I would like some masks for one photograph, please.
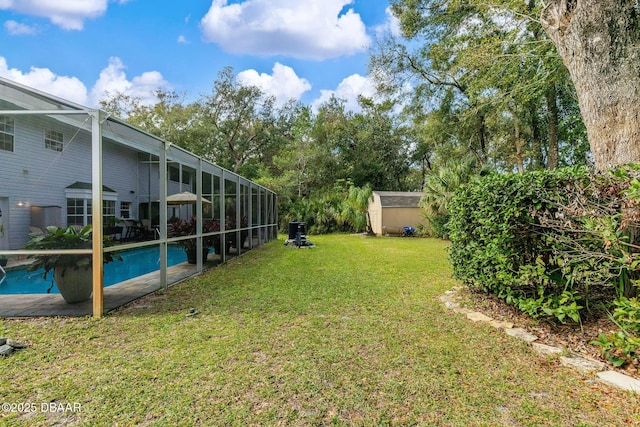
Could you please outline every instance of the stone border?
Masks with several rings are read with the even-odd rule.
[[[27,344],[10,339],[2,337],[0,337],[0,356],[7,356],[11,355],[14,351],[26,348]]]
[[[456,313],[464,314],[470,321],[486,323],[497,329],[503,329],[506,334],[531,344],[533,348],[538,354],[546,356],[558,356],[562,366],[568,367],[585,375],[590,375],[595,373],[598,380],[605,384],[622,390],[634,392],[640,394],[640,380],[616,371],[608,370],[608,366],[602,362],[588,358],[565,349],[536,342],[538,337],[521,328],[514,328],[513,322],[498,321],[484,314],[460,306],[456,299],[457,292],[462,287],[454,287],[439,298],[446,308]]]

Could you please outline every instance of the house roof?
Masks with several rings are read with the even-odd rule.
[[[91,183],[79,182],[75,182],[75,183],[65,188],[69,189],[90,190],[92,190],[92,185]],[[104,185],[103,186],[103,192],[109,192],[116,193],[116,191]]]
[[[0,76],[0,109],[6,114],[5,110],[14,114],[18,111],[23,110],[43,115],[60,122],[65,123],[88,132],[92,132],[91,121],[86,118],[88,113],[98,111],[102,125],[101,131],[103,139],[107,139],[141,152],[157,156],[164,152],[169,156],[168,161],[181,163],[192,168],[197,168],[200,160],[211,169],[218,171],[226,170],[219,165],[197,156],[185,149],[137,127],[102,110],[94,110],[46,93]],[[250,183],[271,192],[268,188],[254,182]],[[246,177],[240,176],[240,182],[250,182]]]
[[[401,207],[412,208],[419,207],[420,200],[424,194],[423,192],[407,192],[385,191],[373,191],[373,193],[379,196],[382,207]]]

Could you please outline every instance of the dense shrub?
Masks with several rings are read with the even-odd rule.
[[[450,255],[456,277],[469,285],[495,294],[534,317],[552,316],[563,322],[578,321],[592,309],[610,306],[616,298],[635,295],[639,258],[635,236],[638,222],[639,174],[636,168],[631,167],[604,174],[593,174],[578,168],[534,172],[521,175],[490,175],[459,188],[452,201],[449,229],[452,243]]]
[[[333,194],[329,194],[321,197],[312,199],[302,198],[294,201],[287,206],[285,211],[280,215],[280,227],[281,231],[286,232],[289,222],[294,221],[305,222],[307,226],[307,232],[310,234],[324,234],[343,230],[339,222],[339,214],[342,208],[342,198]]]
[[[448,239],[449,233],[448,227],[448,223],[450,218],[450,214],[437,214],[439,215],[425,217],[428,223],[427,232],[428,236],[444,239]]]
[[[356,187],[347,182],[347,185],[336,185],[333,191],[318,197],[297,199],[284,206],[280,218],[280,229],[285,233],[288,229],[288,222],[295,221],[306,222],[308,234],[325,234],[335,232],[361,232],[370,230],[370,223],[367,212],[372,190],[368,185],[363,188]]]
[[[618,326],[619,330],[610,334],[601,333],[597,339],[590,343],[600,346],[607,360],[615,366],[621,366],[632,361],[640,356],[640,301],[636,298],[627,298],[623,296],[614,302],[615,309],[610,315],[613,322]]]

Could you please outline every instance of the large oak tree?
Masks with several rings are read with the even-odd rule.
[[[637,0],[553,0],[546,5],[541,16],[544,29],[555,45],[569,71],[577,92],[581,112],[585,123],[592,153],[598,170],[626,163],[640,161],[640,31]]]

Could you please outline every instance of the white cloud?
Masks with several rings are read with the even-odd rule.
[[[248,86],[258,86],[266,93],[275,97],[280,106],[290,100],[299,100],[303,93],[311,89],[311,85],[307,79],[298,77],[292,68],[276,62],[272,70],[273,74],[269,75],[265,73],[258,74],[256,70],[246,70],[239,73],[237,77],[239,83]]]
[[[5,28],[10,35],[33,35],[39,33],[36,27],[23,24],[17,22],[12,20],[9,20],[4,23]]]
[[[228,0],[213,0],[211,7],[200,23],[205,40],[219,45],[225,50],[232,53],[260,55],[264,56],[281,55],[299,58],[320,60],[354,54],[366,49],[370,42],[362,18],[350,8],[345,10],[345,6],[352,4],[354,0],[246,0],[239,3],[228,4]]]
[[[97,105],[99,101],[117,93],[122,93],[129,96],[139,98],[143,104],[150,105],[157,102],[155,91],[162,88],[168,88],[168,82],[165,81],[160,72],[156,71],[145,72],[139,76],[134,77],[130,82],[127,78],[125,71],[125,66],[120,59],[116,57],[109,58],[109,65],[100,72],[99,78],[91,91],[90,99],[91,105]]]
[[[86,105],[87,99],[87,90],[84,84],[76,77],[58,76],[48,69],[32,67],[29,72],[25,73],[15,68],[9,69],[8,65],[4,57],[0,57],[0,76],[4,77],[22,84],[79,104]]]
[[[66,30],[82,30],[85,19],[92,19],[102,15],[107,9],[108,0],[0,0],[0,10],[11,10],[18,13],[27,15],[40,17],[49,19],[52,23]],[[120,0],[119,3],[123,3],[126,1]]]
[[[187,38],[183,35],[180,35],[177,40],[178,43],[181,44],[188,44],[190,43]]]
[[[399,20],[394,16],[389,6],[385,11],[386,15],[386,19],[385,23],[375,28],[375,33],[381,36],[389,34],[395,37],[401,37],[402,33]]]
[[[312,102],[312,108],[317,111],[322,104],[330,100],[332,96],[345,100],[345,109],[352,111],[359,112],[361,109],[358,103],[358,96],[373,98],[376,93],[374,83],[368,78],[357,74],[353,74],[342,81],[335,90],[321,90],[321,96]]]
[[[110,93],[122,92],[127,95],[140,98],[142,103],[149,104],[156,103],[155,90],[162,88],[168,88],[168,84],[159,72],[155,71],[145,72],[129,81],[124,72],[125,67],[119,58],[110,58],[109,64],[101,73],[90,93],[84,83],[76,77],[62,76],[57,75],[49,69],[32,67],[29,72],[25,73],[15,68],[9,68],[5,58],[0,56],[0,76],[1,76],[58,97],[84,106],[97,107],[100,100],[105,98]]]

